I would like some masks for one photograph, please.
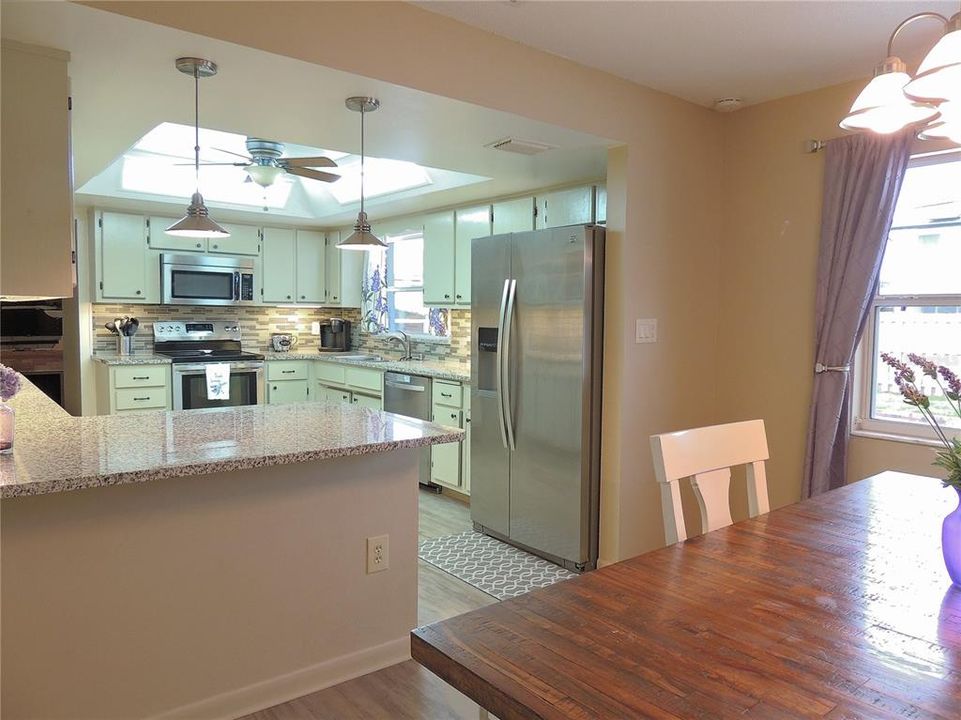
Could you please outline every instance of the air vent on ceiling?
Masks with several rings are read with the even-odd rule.
[[[552,145],[510,137],[485,145],[487,148],[525,155],[534,155],[558,147]]]

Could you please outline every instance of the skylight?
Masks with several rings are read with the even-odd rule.
[[[366,199],[400,192],[425,186],[431,184],[431,178],[424,168],[411,162],[367,157],[365,161],[364,194]],[[344,205],[359,201],[361,193],[360,172],[360,160],[358,158],[339,167],[336,171],[342,178],[327,188],[339,204]]]

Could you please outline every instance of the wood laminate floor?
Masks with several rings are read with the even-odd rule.
[[[240,720],[456,720],[461,718],[448,703],[449,694],[444,682],[415,662],[409,661],[246,716]],[[418,625],[430,624],[496,602],[494,598],[426,563],[418,560]],[[419,537],[423,539],[460,533],[471,528],[469,506],[447,495],[437,495],[421,490]]]

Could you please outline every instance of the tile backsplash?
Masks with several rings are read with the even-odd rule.
[[[95,352],[116,352],[117,338],[104,328],[105,323],[123,315],[140,319],[140,330],[134,338],[134,353],[153,353],[153,323],[162,320],[235,321],[241,325],[244,348],[253,351],[267,351],[270,334],[278,332],[293,333],[298,336],[297,350],[310,352],[319,346],[319,336],[310,335],[311,322],[325,321],[332,317],[339,317],[352,322],[352,349],[395,355],[399,350],[399,345],[385,341],[360,329],[360,312],[356,309],[328,308],[292,308],[259,306],[243,307],[226,307],[110,304],[93,304],[93,346]],[[428,360],[454,361],[469,365],[470,309],[452,309],[450,313],[451,336],[449,341],[442,339],[423,341],[412,340],[412,352],[422,354]]]

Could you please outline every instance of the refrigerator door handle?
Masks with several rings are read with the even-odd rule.
[[[503,362],[500,370],[502,379],[501,388],[503,411],[503,417],[506,427],[507,447],[511,450],[516,450],[512,413],[511,388],[510,344],[512,332],[514,302],[516,295],[516,279],[510,279],[506,308],[504,312],[504,326],[503,341],[498,345],[503,347]]]
[[[501,437],[504,448],[509,448],[505,418],[504,395],[503,391],[505,380],[504,370],[505,316],[511,280],[505,278],[498,318],[498,341],[495,361],[497,368],[497,402]]]

